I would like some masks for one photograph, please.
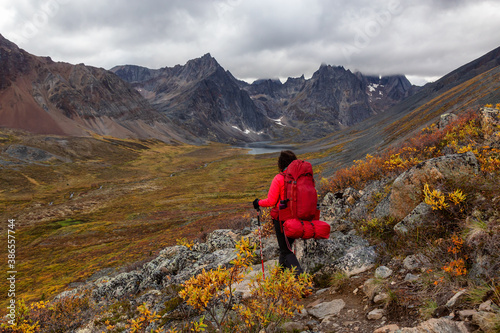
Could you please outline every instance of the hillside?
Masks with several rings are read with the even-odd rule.
[[[187,135],[174,129],[166,118],[155,110],[141,95],[115,75],[106,70],[83,65],[73,65],[65,63],[54,62],[48,57],[36,57],[19,48],[0,35],[0,127],[21,129],[40,134],[53,134],[75,136],[89,136],[93,133],[121,138],[154,138],[169,142],[184,139]]]

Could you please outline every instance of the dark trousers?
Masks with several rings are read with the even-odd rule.
[[[295,255],[291,249],[293,243],[296,239],[286,237],[281,228],[281,224],[279,220],[273,219],[273,222],[278,243],[280,252],[279,261],[280,266],[284,268],[290,269],[295,266],[295,274],[298,275],[304,272],[303,271]],[[288,244],[286,243],[288,238]]]

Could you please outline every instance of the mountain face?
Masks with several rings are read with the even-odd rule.
[[[157,70],[134,66],[119,66],[110,70],[131,84],[158,110],[178,126],[198,136],[209,140],[227,142],[234,140],[261,140],[271,138],[268,134],[274,125],[256,106],[246,91],[240,89],[237,80],[228,72],[224,70],[209,53],[200,58],[188,61],[184,66],[178,65],[172,68],[167,67]]]
[[[355,74],[341,67],[335,67],[328,65],[322,65],[309,80],[302,76],[298,78],[290,78],[283,84],[278,80],[258,80],[251,84],[241,86],[250,94],[256,105],[272,119],[279,119],[280,123],[300,129],[301,133],[297,139],[304,138],[316,138],[321,137],[339,129],[351,126],[373,115],[384,111],[411,95],[417,90],[403,75],[380,77],[365,76],[360,73]]]
[[[402,75],[398,75],[382,77],[374,76],[365,76],[360,73],[356,73],[359,79],[363,81],[363,85],[365,87],[369,103],[373,110],[377,113],[382,112],[395,105],[404,99],[412,95],[418,91],[418,87],[412,86],[406,77]]]
[[[54,62],[49,58],[36,57],[19,48],[0,35],[0,126],[21,129],[40,134],[54,134],[78,136],[88,136],[92,132],[103,135],[109,135],[121,138],[129,137],[142,138],[155,138],[170,142],[173,138],[182,139],[178,132],[173,129],[167,118],[157,111],[131,86],[109,71],[88,66]]]

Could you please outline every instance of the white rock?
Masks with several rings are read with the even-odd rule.
[[[375,271],[375,277],[384,279],[387,278],[392,275],[393,271],[389,268],[385,266],[379,266]]]
[[[367,315],[367,319],[370,320],[376,320],[381,319],[384,315],[385,311],[382,309],[377,309],[370,311]]]
[[[487,301],[482,303],[479,307],[479,311],[492,312],[493,312],[492,303],[492,301],[490,300]]]
[[[387,325],[379,328],[374,331],[373,333],[391,333],[395,332],[400,329],[399,328],[398,325],[394,324],[390,324],[392,325]]]
[[[463,289],[458,292],[446,303],[446,307],[450,307],[448,308],[454,307],[457,302],[461,296],[465,294],[466,290],[464,289]]]
[[[341,299],[337,299],[330,302],[324,302],[317,305],[310,309],[308,309],[308,313],[313,316],[321,320],[322,320],[327,317],[334,316],[338,315],[340,312],[345,306],[345,302]]]
[[[478,313],[476,312],[478,311],[474,310],[468,309],[470,310],[462,310],[458,312],[461,321],[471,320],[474,314]]]
[[[389,296],[387,293],[381,293],[379,294],[378,294],[374,297],[373,302],[377,304],[382,303],[384,303],[388,301],[390,297]]]
[[[405,281],[410,282],[418,280],[421,277],[418,275],[416,275],[409,273],[405,276]]]

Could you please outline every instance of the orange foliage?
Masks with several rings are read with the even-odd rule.
[[[321,180],[322,192],[338,192],[350,186],[361,190],[368,182],[396,175],[412,167],[425,160],[443,155],[441,150],[446,147],[457,153],[472,151],[476,156],[485,172],[497,172],[500,168],[500,150],[488,147],[481,147],[480,143],[485,138],[478,113],[470,111],[461,115],[444,128],[440,129],[434,124],[425,128],[399,146],[374,156],[368,154],[363,160],[354,160],[352,166],[339,170],[327,181]]]

